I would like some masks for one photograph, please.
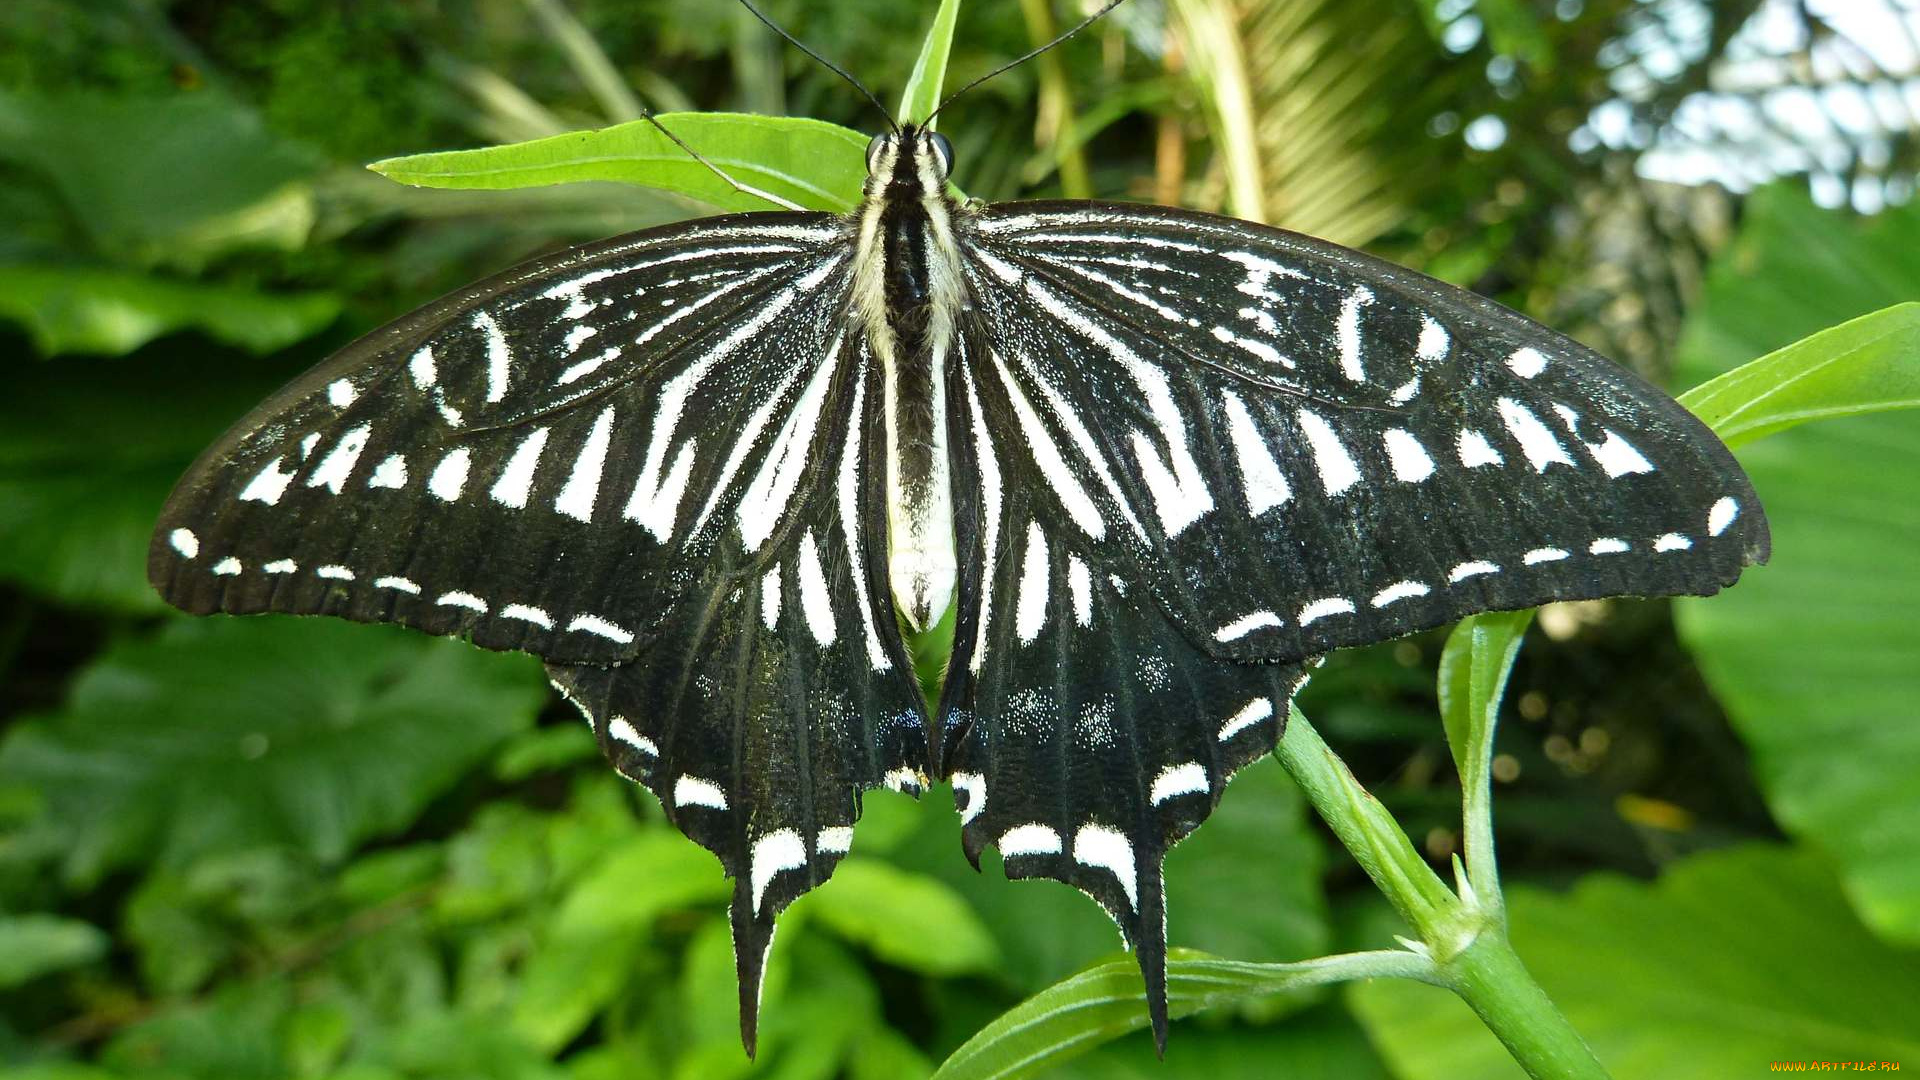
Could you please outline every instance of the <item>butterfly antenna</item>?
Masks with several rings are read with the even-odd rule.
[[[1033,49],[1017,58],[996,68],[964,85],[961,89],[947,96],[926,119],[924,125],[930,125],[932,121],[948,104],[983,83],[1048,51],[1074,36],[1118,6],[1124,0],[1112,0],[1045,44]]]
[[[696,161],[711,171],[740,193],[765,200],[785,209],[804,212],[805,207],[767,191],[738,181],[724,170],[712,162],[663,125],[652,112],[644,110],[640,116]]]
[[[848,72],[809,47],[777,24],[748,0],[740,0],[743,6],[759,20],[779,36],[809,57],[833,72],[856,89],[879,111],[886,120],[890,130],[897,132],[900,127],[884,104],[863,84]]]

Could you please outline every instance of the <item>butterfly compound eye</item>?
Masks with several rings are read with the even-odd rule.
[[[887,142],[889,135],[882,134],[874,137],[869,143],[866,153],[866,163],[870,174],[876,172],[881,153]]]
[[[934,151],[940,167],[940,172],[943,177],[950,175],[953,164],[954,153],[952,145],[948,138],[942,134],[935,132],[930,134],[929,141]]]

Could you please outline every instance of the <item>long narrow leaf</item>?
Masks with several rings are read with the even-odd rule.
[[[857,203],[864,174],[865,134],[817,120],[720,113],[669,113],[658,117],[661,124],[712,164],[702,164],[650,122],[639,121],[519,143],[472,150],[422,154],[379,161],[368,168],[398,182],[423,187],[497,190],[591,180],[611,180],[679,193],[726,210],[773,210],[765,200],[736,190],[713,170],[717,167],[741,183],[761,188],[813,209],[846,213]]]
[[[939,104],[961,0],[942,0],[903,94],[899,114],[901,121],[918,123],[924,121]]]
[[[1920,303],[1909,302],[1886,308],[1814,334],[1698,386],[1678,399],[1716,431],[1732,447],[1814,420],[1920,406]]]

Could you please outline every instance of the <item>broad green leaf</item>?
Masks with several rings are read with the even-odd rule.
[[[496,190],[591,180],[612,180],[675,192],[728,211],[778,210],[764,199],[738,191],[647,120],[507,145],[472,150],[419,154],[376,162],[368,168],[400,183],[423,187]],[[844,213],[856,205],[865,175],[866,135],[822,121],[722,113],[664,113],[658,123],[733,179],[812,209]]]
[[[1034,1076],[1101,1043],[1147,1026],[1139,968],[1130,956],[1096,966],[1056,984],[997,1018],[951,1055],[935,1075],[937,1080],[982,1080]],[[1410,954],[1371,953],[1286,964],[1258,964],[1218,959],[1184,949],[1169,953],[1167,987],[1169,1014],[1177,1019],[1216,1005],[1299,991],[1355,977],[1358,967],[1370,965],[1372,974],[1383,974],[1397,966],[1405,973],[1421,960]]]
[[[545,928],[545,939],[529,960],[513,1010],[512,1028],[531,1045],[555,1051],[581,1032],[596,1014],[617,997],[637,973],[636,958],[654,921],[670,910],[713,906],[731,892],[713,856],[674,832],[654,828],[638,835],[619,848],[603,853],[604,860],[575,884]]]
[[[15,987],[44,974],[90,963],[104,955],[109,947],[109,938],[103,931],[85,921],[42,913],[0,915],[0,989]]]
[[[264,618],[176,621],[153,636],[113,645],[79,675],[61,712],[15,723],[0,744],[0,782],[39,789],[47,810],[29,829],[57,837],[65,851],[62,872],[72,882],[88,884],[110,869],[137,862],[175,868],[198,856],[283,844],[326,862],[341,860],[358,842],[409,826],[426,804],[488,755],[504,736],[529,724],[544,697],[530,658],[483,654],[463,644],[329,619]]]
[[[183,1002],[117,1032],[100,1055],[100,1063],[136,1076],[159,1077],[217,1077],[253,1080],[288,1075],[280,1030],[294,1009],[293,992],[289,979],[275,977],[254,981],[236,980],[223,984],[204,1000]]]
[[[1567,895],[1519,888],[1508,896],[1513,944],[1529,969],[1617,1080],[1669,1080],[1673,1077],[1740,1077],[1762,1074],[1774,1060],[1920,1060],[1920,1029],[1914,1022],[1913,1002],[1920,1001],[1920,957],[1881,944],[1851,914],[1823,860],[1808,852],[1760,845],[1702,855],[1674,865],[1651,884],[1605,873],[1586,877]],[[1350,988],[1350,1000],[1374,1042],[1404,1080],[1496,1080],[1523,1075],[1504,1049],[1460,1000],[1444,990],[1397,980],[1379,980]]]
[[[961,5],[960,0],[941,0],[902,96],[899,117],[902,123],[924,123],[938,105],[940,101],[956,23]]]
[[[1811,335],[1687,391],[1678,399],[1711,426],[1729,446],[1737,446],[1809,421],[1920,407],[1920,303],[1909,302],[1890,307]]]
[[[98,253],[120,262],[196,268],[218,255],[248,247],[295,251],[304,244],[314,219],[312,196],[305,182],[320,166],[318,156],[269,132],[251,110],[217,93],[204,93],[147,98],[118,98],[92,94],[37,96],[0,93],[0,160],[23,165],[59,195],[71,220]]]
[[[848,940],[866,947],[879,959],[900,967],[940,977],[994,971],[1000,958],[993,938],[960,896],[935,878],[903,871],[880,860],[851,857],[839,863],[830,881],[804,899],[810,919]]]
[[[1740,454],[1767,509],[1773,532],[1773,561],[1721,596],[1677,604],[1677,627],[1749,748],[1768,804],[1787,830],[1835,856],[1848,894],[1870,926],[1897,940],[1920,944],[1920,741],[1914,703],[1920,699],[1920,562],[1920,414],[1888,412],[1807,425],[1746,446]],[[1683,346],[1683,380],[1694,382],[1776,349],[1782,351],[1702,389],[1702,398],[1724,416],[1750,419],[1756,434],[1804,412],[1824,414],[1884,406],[1912,391],[1920,364],[1910,304],[1822,331],[1838,322],[1909,299],[1920,276],[1920,206],[1898,207],[1870,220],[1816,208],[1799,191],[1774,187],[1753,197],[1740,235],[1712,269],[1702,307],[1689,324]]]
[[[24,325],[41,356],[75,353],[123,355],[165,334],[197,330],[214,339],[258,353],[272,352],[304,339],[325,328],[340,312],[340,300],[327,293],[270,294],[248,288],[167,279],[118,270],[52,266],[0,266],[0,316]]]

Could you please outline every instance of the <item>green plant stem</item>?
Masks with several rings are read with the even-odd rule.
[[[1455,895],[1429,867],[1385,809],[1358,782],[1297,708],[1291,708],[1288,724],[1276,754],[1318,812],[1390,902],[1421,935],[1422,941],[1408,945],[1430,955],[1443,981],[1477,1013],[1531,1077],[1541,1080],[1599,1080],[1607,1075],[1591,1051],[1526,970],[1506,939],[1502,903],[1497,895]]]
[[[1091,198],[1093,193],[1089,169],[1082,144],[1069,136],[1074,125],[1075,104],[1067,74],[1057,52],[1048,52],[1036,58],[1040,90],[1040,113],[1043,118],[1047,148],[1054,154],[1063,197],[1079,199]],[[1051,41],[1057,32],[1050,5],[1044,0],[1022,0],[1021,6],[1031,40],[1037,45]]]
[[[1527,971],[1501,931],[1488,927],[1464,950],[1439,966],[1447,985],[1467,1003],[1534,1080],[1607,1080],[1607,1074],[1589,1047]]]

